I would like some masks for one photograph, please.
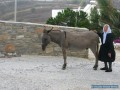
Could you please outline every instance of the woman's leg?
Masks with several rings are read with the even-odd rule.
[[[108,70],[108,67],[107,62],[104,62],[105,67],[99,69],[102,70]]]
[[[112,70],[112,62],[109,62],[109,69]]]
[[[108,70],[104,71],[107,72],[112,72],[112,62],[107,62],[109,63],[109,67]]]

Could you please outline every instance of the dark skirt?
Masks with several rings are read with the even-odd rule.
[[[115,60],[115,58],[116,54],[114,48],[111,53],[111,59],[108,55],[109,51],[107,47],[103,44],[103,45],[100,46],[100,49],[98,57],[99,60],[105,62],[114,62]]]

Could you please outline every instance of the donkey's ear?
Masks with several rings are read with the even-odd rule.
[[[45,29],[44,28],[43,33],[48,33],[52,30],[47,30]]]
[[[47,30],[47,33],[49,33],[53,30]]]
[[[43,33],[47,33],[46,27],[44,25],[43,28]]]
[[[47,33],[50,33],[52,31],[53,27],[49,30],[47,30]]]

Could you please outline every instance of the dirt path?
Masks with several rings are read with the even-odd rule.
[[[68,57],[68,65],[66,70],[61,70],[62,64],[63,64],[63,60],[62,57],[48,56],[26,56],[26,55],[21,57],[7,58],[0,58],[0,90],[102,90],[98,88],[98,89],[91,88],[93,84],[94,85],[116,85],[120,86],[120,62],[117,62],[117,61],[113,63],[113,72],[107,73],[103,71],[99,70],[100,67],[103,67],[103,63],[99,62],[99,66],[98,70],[96,71],[95,72],[92,68],[94,64],[94,61],[92,60],[84,59],[82,58]],[[114,89],[107,88],[109,89],[101,89],[104,90],[112,90]],[[120,90],[118,87],[116,90]]]

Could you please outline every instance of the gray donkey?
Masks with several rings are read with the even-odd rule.
[[[46,48],[46,47],[50,42],[51,41],[57,44],[61,47],[63,55],[64,61],[64,63],[62,69],[65,70],[67,65],[66,57],[67,59],[66,53],[66,49],[74,49],[81,50],[90,48],[94,55],[96,59],[95,64],[93,68],[95,69],[93,70],[97,70],[98,64],[98,47],[99,39],[98,35],[94,32],[92,31],[76,32],[76,33],[64,31],[62,30],[48,30],[44,29],[43,31],[42,38],[42,48],[43,52]]]

